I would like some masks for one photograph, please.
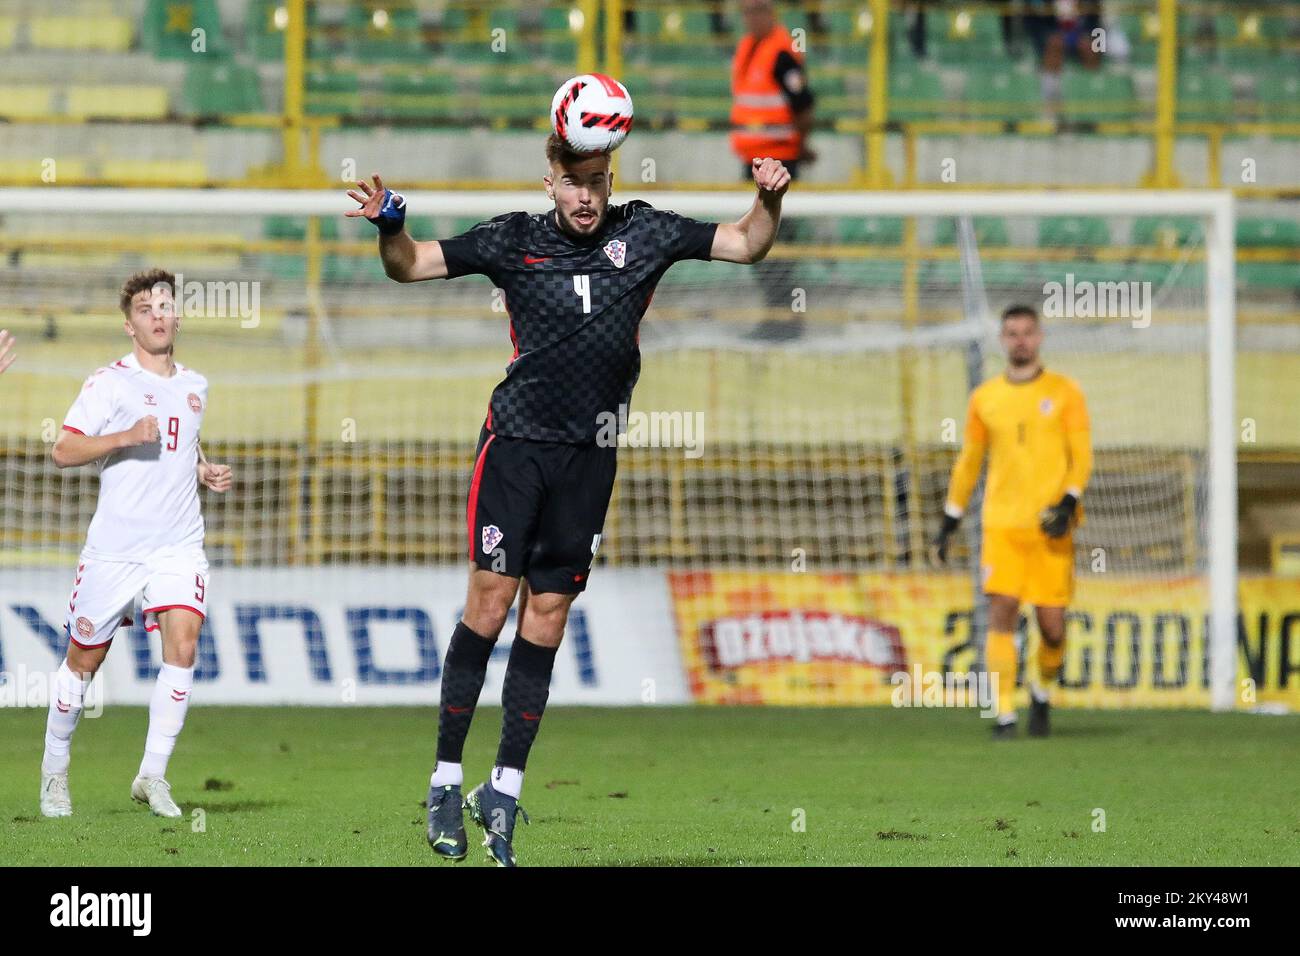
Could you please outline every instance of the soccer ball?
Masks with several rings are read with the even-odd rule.
[[[633,102],[625,86],[606,75],[593,73],[576,76],[562,84],[553,97],[551,113],[553,131],[578,154],[611,152],[621,145],[631,128],[633,116]]]

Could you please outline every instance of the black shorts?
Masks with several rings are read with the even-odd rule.
[[[470,560],[480,568],[526,579],[533,593],[582,593],[598,546],[616,472],[616,448],[530,440],[494,434],[484,428],[480,435],[468,499],[467,514]]]

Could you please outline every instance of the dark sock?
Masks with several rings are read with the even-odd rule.
[[[502,692],[503,718],[497,765],[522,771],[539,728],[549,694],[550,681],[557,650],[530,643],[517,633],[512,645]]]
[[[442,673],[437,750],[437,761],[462,763],[463,749],[475,708],[484,682],[488,661],[496,642],[482,637],[472,630],[463,621],[458,623],[447,652]]]

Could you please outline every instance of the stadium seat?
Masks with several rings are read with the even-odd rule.
[[[311,115],[333,115],[352,116],[360,113],[360,84],[356,73],[339,71],[312,70],[307,73],[305,80],[305,112]]]
[[[246,30],[248,46],[256,59],[263,61],[277,61],[283,59],[284,28],[287,22],[283,0],[250,0],[246,15]],[[309,51],[316,40],[315,31],[319,24],[318,9],[320,4],[306,3]]]
[[[945,65],[986,62],[992,59],[1005,61],[999,19],[996,14],[974,7],[961,7],[956,9],[932,9],[926,19],[927,31],[927,54],[934,62]]]
[[[1078,69],[1067,69],[1062,75],[1061,89],[1062,95],[1062,112],[1069,119],[1081,122],[1111,122],[1131,119],[1137,110],[1132,78],[1128,75],[1104,70],[1090,71]]]
[[[1300,221],[1278,218],[1239,219],[1236,231],[1236,239],[1239,249],[1274,248],[1280,247],[1294,251],[1300,249]],[[1287,289],[1300,294],[1300,262],[1238,262],[1237,267],[1238,284],[1257,289]]]
[[[1141,13],[1143,14],[1125,13],[1118,14],[1117,22],[1129,45],[1129,58],[1132,63],[1143,66],[1150,66],[1155,64],[1157,58],[1160,23],[1158,15],[1153,12]]]
[[[841,243],[894,246],[899,245],[903,242],[903,219],[899,217],[855,217],[835,220],[836,239]]]
[[[13,48],[15,44],[17,33],[18,21],[16,17],[6,16],[0,16],[0,50],[8,50]]]
[[[431,54],[423,45],[417,10],[389,7],[380,11],[361,6],[349,6],[345,18],[343,51],[350,54],[363,63],[402,62],[426,59]]]
[[[1185,246],[1197,240],[1201,232],[1200,222],[1193,217],[1147,216],[1137,218],[1134,222],[1130,245],[1143,247],[1156,246],[1167,249]]]
[[[134,33],[132,22],[125,17],[86,15],[36,15],[27,20],[29,44],[35,49],[52,50],[91,50],[115,52],[122,52],[130,49]]]
[[[71,86],[66,89],[66,114],[73,117],[119,119],[162,119],[168,114],[168,89],[162,86],[132,85],[95,85],[91,86]]]
[[[385,76],[381,83],[382,94],[374,105],[374,110],[381,115],[388,117],[411,118],[436,118],[454,116],[460,108],[455,78],[449,74],[438,72],[415,75],[395,75]]]
[[[1056,216],[1041,218],[1038,223],[1038,242],[1041,247],[1057,248],[1062,247],[1075,247],[1098,248],[1107,246],[1110,241],[1108,224],[1105,219],[1097,217]]]
[[[101,165],[101,178],[111,182],[143,187],[197,186],[205,184],[209,178],[206,166],[201,160],[169,159],[151,160],[113,159],[104,161]]]
[[[966,109],[974,119],[1019,120],[1036,117],[1042,109],[1041,87],[1037,76],[1003,65],[995,65],[989,68],[973,69],[968,73],[964,97]]]
[[[1300,70],[1270,70],[1256,72],[1255,85],[1256,96],[1259,103],[1260,120],[1266,122],[1300,122]]]
[[[38,185],[46,182],[45,175],[49,157],[24,159],[0,158],[0,181],[24,185]],[[52,170],[56,182],[75,182],[85,180],[87,172],[85,160],[60,158],[56,160]]]
[[[900,65],[891,72],[888,105],[890,118],[901,121],[933,119],[943,114],[949,106],[939,75],[921,66],[909,66]]]
[[[213,60],[195,59],[187,70],[182,91],[187,110],[191,115],[210,116],[262,112],[264,105],[258,75],[254,69],[223,59]]]
[[[1231,83],[1227,77],[1220,73],[1207,71],[1190,72],[1180,71],[1178,76],[1177,93],[1177,112],[1179,121],[1196,122],[1227,122],[1234,116],[1233,92]]]
[[[50,115],[53,111],[54,88],[32,84],[25,84],[20,86],[0,85],[0,118],[12,119],[23,118],[41,118]]]
[[[1006,220],[995,217],[975,217],[974,224],[977,246],[990,247],[1003,247],[1009,245],[1009,236]],[[957,244],[957,220],[952,218],[936,219],[934,244],[941,246],[952,246]]]
[[[184,59],[193,57],[194,29],[204,30],[205,53],[218,53],[224,48],[219,12],[215,0],[147,0],[141,32],[142,46],[159,59]]]

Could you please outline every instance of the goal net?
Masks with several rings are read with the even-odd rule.
[[[759,268],[691,261],[670,268],[641,327],[642,375],[624,422],[619,474],[587,598],[608,587],[628,620],[676,649],[692,700],[795,703],[888,702],[893,672],[915,666],[958,674],[978,666],[978,508],[973,504],[948,571],[927,569],[924,548],[937,529],[971,387],[1003,369],[995,318],[1010,303],[1028,303],[1045,316],[1045,364],[1078,380],[1088,400],[1096,462],[1075,541],[1078,590],[1063,681],[1066,704],[1232,706],[1235,675],[1235,472],[1231,198],[1218,194],[837,194],[791,193],[779,246]],[[366,569],[463,569],[467,547],[465,505],[475,445],[491,393],[511,355],[503,301],[484,277],[402,286],[383,276],[370,225],[341,217],[350,204],[341,193],[57,190],[7,191],[0,322],[20,337],[21,361],[3,377],[3,572],[10,583],[73,566],[95,503],[95,470],[56,471],[48,450],[83,378],[128,350],[116,304],[119,284],[133,270],[161,264],[182,278],[180,359],[212,383],[203,436],[207,456],[235,467],[234,493],[204,498],[214,581],[224,569],[302,569],[318,587]],[[409,227],[417,239],[446,237],[505,210],[545,208],[542,193],[409,194]],[[745,193],[646,195],[653,204],[699,218],[736,219],[749,203]]]

